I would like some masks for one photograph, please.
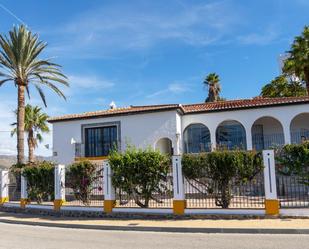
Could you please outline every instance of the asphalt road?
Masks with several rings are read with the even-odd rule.
[[[280,249],[287,249],[308,248],[309,242],[309,235],[285,235],[231,234],[215,234],[165,233],[143,232],[104,231],[96,230],[86,230],[63,228],[54,228],[20,225],[4,224],[0,222],[0,248],[11,249],[47,249],[56,248],[75,249],[110,248],[108,249],[123,248],[128,249],[132,248],[136,249],[147,248],[173,248],[177,249],[188,248],[198,248],[221,249],[225,248],[232,249],[240,249],[244,248],[257,249]]]

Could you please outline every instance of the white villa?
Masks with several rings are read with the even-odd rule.
[[[237,148],[262,150],[273,146],[294,143],[298,143],[309,138],[309,97],[293,97],[289,98],[258,98],[226,101],[211,103],[189,104],[184,105],[178,104],[139,106],[132,106],[124,108],[117,108],[113,106],[107,110],[49,118],[49,122],[53,124],[53,157],[58,163],[67,164],[79,158],[101,159],[108,155],[111,148],[117,144],[118,149],[123,151],[128,143],[140,148],[144,148],[150,146],[163,152],[173,154],[194,153],[212,150],[218,146],[230,149]]]

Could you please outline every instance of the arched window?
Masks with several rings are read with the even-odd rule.
[[[246,133],[244,128],[241,123],[237,122],[239,121],[229,120],[231,121],[225,121],[220,124],[217,128],[216,133],[216,137],[217,147],[219,148],[223,148],[231,150],[234,149],[245,149],[247,148],[246,141]]]
[[[252,138],[252,143],[253,149],[257,150],[259,151],[264,149],[268,149],[272,147],[280,146],[284,144],[284,135],[283,128],[279,120],[269,116],[265,116],[260,118],[256,120],[252,126],[251,130]]]
[[[191,124],[185,129],[184,134],[184,149],[185,153],[194,153],[207,152],[211,150],[210,134],[209,130],[205,125],[201,124]]]
[[[291,139],[291,143],[295,144],[299,144],[304,142],[305,141],[309,141],[309,113],[302,113],[296,116],[295,116],[291,122],[290,127]]]

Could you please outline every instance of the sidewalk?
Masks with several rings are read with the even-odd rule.
[[[309,234],[309,219],[290,219],[286,218],[282,219],[278,218],[274,219],[249,219],[245,220],[241,219],[233,219],[229,220],[221,219],[203,219],[181,220],[143,220],[129,219],[125,220],[121,219],[79,218],[80,219],[65,217],[61,217],[37,216],[25,214],[6,213],[0,212],[0,222],[6,223],[30,225],[73,228],[84,229],[113,230],[133,231],[184,232],[221,233],[272,233],[295,234]]]

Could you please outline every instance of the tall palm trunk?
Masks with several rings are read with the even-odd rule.
[[[33,130],[30,130],[28,134],[27,143],[28,141],[28,157],[29,163],[33,163],[35,161],[34,152],[35,145],[34,138],[34,134]]]
[[[25,115],[25,86],[22,84],[17,84],[18,86],[18,99],[17,118],[17,162],[20,163],[24,163],[24,135]]]

